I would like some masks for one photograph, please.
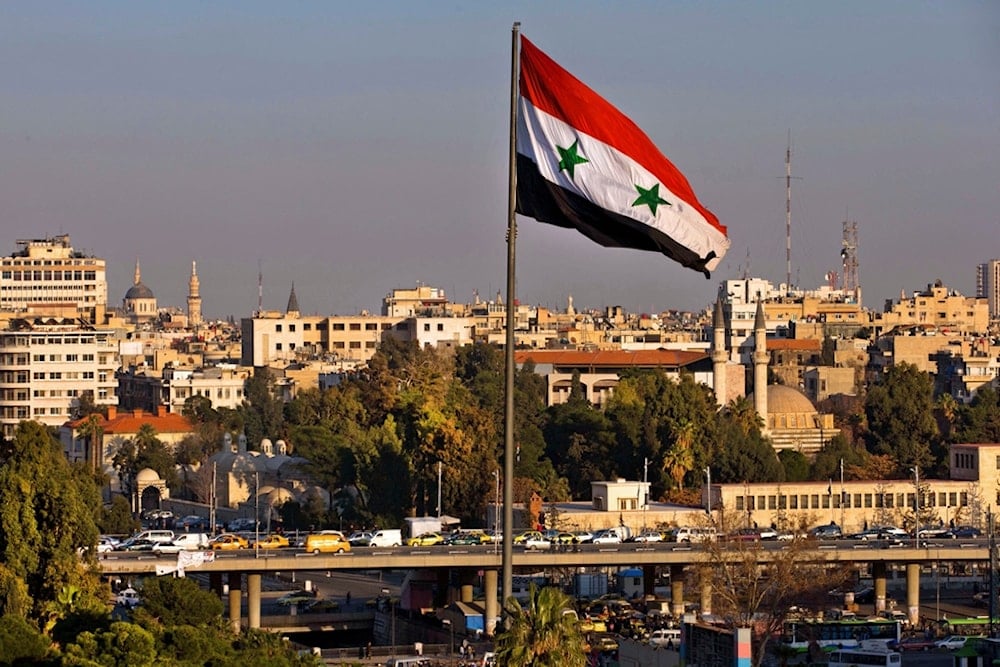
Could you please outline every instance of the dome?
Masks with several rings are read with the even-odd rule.
[[[126,293],[125,298],[130,300],[141,299],[151,299],[155,298],[153,293],[150,288],[139,282],[130,287]]]
[[[266,501],[269,505],[274,506],[282,505],[283,504],[294,499],[293,495],[289,490],[282,488],[275,488],[266,494]]]
[[[154,483],[160,481],[160,477],[156,471],[150,468],[144,468],[137,473],[136,478],[136,484],[145,484]]]
[[[783,385],[767,385],[767,410],[769,414],[816,414],[817,410],[810,400],[796,388]],[[752,392],[747,398],[752,406],[754,403],[754,396]]]

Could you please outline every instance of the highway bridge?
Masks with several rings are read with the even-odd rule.
[[[494,545],[458,547],[440,546],[429,547],[359,548],[344,554],[312,554],[299,549],[216,552],[208,560],[189,569],[210,574],[213,588],[221,594],[223,576],[228,577],[230,622],[236,627],[240,625],[242,577],[246,576],[249,627],[260,627],[260,588],[262,575],[302,571],[432,569],[442,573],[450,570],[483,571],[486,595],[487,623],[498,616],[496,576],[501,566],[501,555]],[[535,572],[552,568],[641,567],[646,573],[644,580],[651,593],[656,566],[670,568],[675,614],[683,613],[684,569],[728,556],[743,559],[751,549],[761,564],[780,558],[787,549],[801,547],[785,541],[712,546],[670,543],[626,543],[618,545],[575,545],[542,550],[516,550],[512,566],[522,571]],[[922,565],[935,563],[989,561],[989,547],[986,540],[941,540],[894,543],[879,541],[865,542],[846,540],[810,542],[797,557],[813,562],[870,564],[872,568],[877,611],[885,610],[887,569],[890,564],[905,564],[907,581],[907,607],[912,622],[917,623],[919,610],[919,577]],[[113,552],[101,555],[97,566],[107,576],[164,574],[178,569],[179,556],[156,556],[149,552]],[[711,609],[711,590],[701,590],[702,610]]]

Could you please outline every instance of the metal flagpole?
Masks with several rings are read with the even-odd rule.
[[[505,354],[504,466],[503,503],[502,595],[501,610],[513,593],[513,536],[514,414],[514,358],[515,294],[516,196],[516,136],[519,60],[518,42],[520,23],[514,22],[512,28],[511,88],[510,111],[507,239],[507,286]]]

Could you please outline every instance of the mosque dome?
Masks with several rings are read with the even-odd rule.
[[[154,299],[155,297],[151,289],[141,282],[134,284],[128,289],[125,295],[125,299],[129,300],[146,299]]]
[[[769,414],[816,414],[817,410],[808,397],[795,388],[783,385],[767,385],[767,406]],[[753,405],[753,392],[746,399]]]

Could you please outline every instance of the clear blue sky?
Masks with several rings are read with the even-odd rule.
[[[599,247],[576,233],[521,219],[518,249],[518,296],[522,301],[562,308],[569,293],[579,307],[619,304],[633,311],[705,307],[714,297],[717,280],[739,275],[750,251],[751,273],[780,282],[785,276],[784,152],[789,130],[793,148],[793,275],[802,286],[816,286],[838,262],[844,216],[859,222],[861,280],[869,307],[940,278],[965,293],[973,293],[975,264],[1000,255],[1000,3],[994,2],[862,2],[329,2],[87,2],[3,3],[0,14],[0,254],[10,254],[17,239],[69,232],[75,245],[109,260],[110,301],[118,304],[131,281],[135,257],[161,304],[182,305],[191,261],[197,259],[206,314],[246,316],[257,306],[257,260],[264,264],[264,308],[283,308],[293,280],[303,312],[325,314],[376,310],[387,291],[421,282],[441,287],[456,301],[495,294],[505,283],[506,156],[511,22],[521,20],[524,35],[634,119],[688,177],[700,198],[729,228],[734,247],[711,281],[656,254]]]

